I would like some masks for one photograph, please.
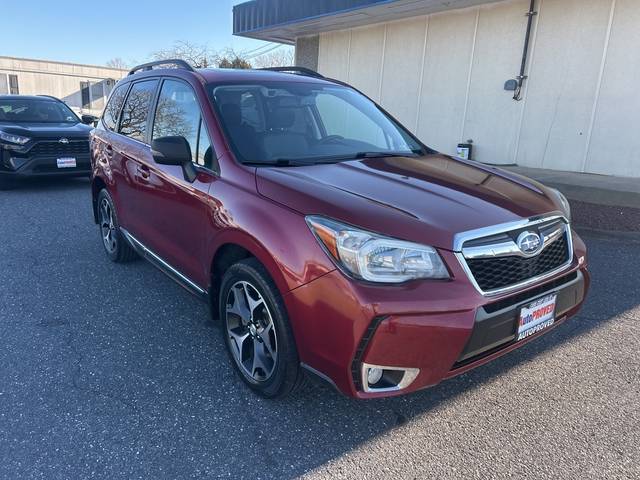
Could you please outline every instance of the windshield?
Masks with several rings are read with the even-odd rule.
[[[78,123],[79,119],[71,109],[64,104],[57,101],[44,99],[22,99],[16,98],[6,99],[0,98],[0,123]]]
[[[311,164],[323,161],[338,161],[373,156],[396,155],[414,155],[421,152],[421,146],[401,127],[384,113],[371,101],[351,88],[334,85],[324,85],[312,83],[266,82],[261,84],[225,85],[211,87],[214,103],[231,144],[239,160],[244,163],[261,164]]]

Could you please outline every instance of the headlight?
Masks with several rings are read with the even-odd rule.
[[[355,228],[324,217],[314,216],[307,216],[306,221],[319,242],[323,245],[339,266],[355,277],[367,281],[383,283],[399,283],[414,279],[446,279],[450,277],[448,271],[436,250],[432,247],[389,238]]]
[[[0,140],[2,140],[6,142],[21,145],[23,145],[30,141],[30,139],[31,138],[18,135],[8,133],[0,131]]]
[[[553,188],[549,188],[556,196],[560,202],[562,204],[564,213],[569,221],[571,221],[571,207],[569,202],[565,195],[563,194],[558,190]]]

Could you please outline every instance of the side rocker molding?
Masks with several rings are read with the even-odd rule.
[[[208,295],[207,291],[199,286],[193,281],[173,267],[158,255],[146,246],[134,236],[125,229],[121,228],[122,233],[135,250],[144,258],[184,288],[202,300],[208,302]]]

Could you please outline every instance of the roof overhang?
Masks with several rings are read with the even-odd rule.
[[[469,7],[503,0],[253,0],[233,6],[233,33],[240,36],[289,44],[294,44],[297,37],[310,36],[329,31],[345,29],[377,23],[423,15],[449,10]]]

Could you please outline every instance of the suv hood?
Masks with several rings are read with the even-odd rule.
[[[451,250],[456,233],[562,210],[561,204],[544,186],[525,177],[495,168],[438,154],[419,157],[392,157],[357,160],[333,164],[280,168],[264,167],[256,169],[257,189],[261,195],[305,215],[318,214],[389,236]]]
[[[89,133],[93,128],[81,123],[31,123],[27,124],[5,123],[0,123],[0,130],[13,134],[34,138],[50,138],[54,137],[88,138]]]

